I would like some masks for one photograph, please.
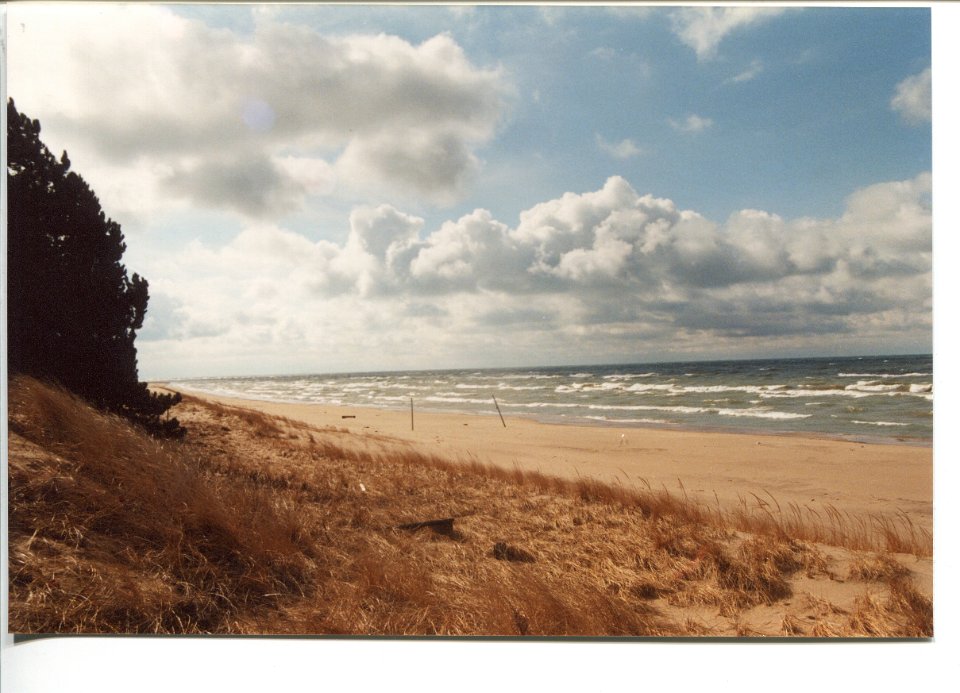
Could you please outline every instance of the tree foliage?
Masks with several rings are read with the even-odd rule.
[[[147,312],[148,282],[136,273],[129,277],[121,259],[126,247],[120,225],[105,216],[97,197],[81,176],[71,170],[66,151],[58,160],[40,140],[40,123],[19,113],[12,99],[7,104],[8,256],[8,350],[10,371],[24,373],[60,383],[97,406],[129,418],[156,434],[177,436],[184,433],[176,419],[163,416],[170,407],[180,401],[179,395],[158,395],[138,380],[135,338]]]

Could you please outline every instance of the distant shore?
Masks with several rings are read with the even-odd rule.
[[[829,508],[853,515],[905,516],[921,528],[932,530],[933,461],[931,447],[866,443],[796,435],[769,435],[542,423],[525,418],[505,416],[505,427],[495,412],[489,416],[414,411],[411,431],[411,412],[370,408],[285,403],[222,397],[184,390],[184,394],[298,420],[314,426],[342,428],[371,440],[393,439],[448,459],[472,460],[569,478],[586,477],[633,486],[661,487],[728,507],[766,503],[814,509]],[[151,387],[165,389],[165,383],[154,383]]]

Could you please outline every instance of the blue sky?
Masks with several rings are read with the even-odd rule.
[[[931,13],[927,8],[210,6],[15,6],[9,7],[9,93],[22,111],[42,122],[44,139],[56,152],[64,148],[128,236],[127,266],[150,280],[151,304],[138,344],[142,377],[833,354],[916,352],[931,350]]]

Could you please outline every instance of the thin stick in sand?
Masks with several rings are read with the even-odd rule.
[[[498,413],[499,416],[504,428],[506,428],[506,425],[504,420],[500,409],[495,396],[493,396],[493,400],[497,409]]]

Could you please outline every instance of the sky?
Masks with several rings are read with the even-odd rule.
[[[41,121],[43,141],[57,154],[64,150],[126,234],[125,265],[149,280],[150,304],[137,343],[141,378],[643,362],[701,359],[931,352],[932,348],[932,235],[931,12],[926,7],[680,7],[197,5],[16,5],[8,6],[7,92],[21,112]]]

